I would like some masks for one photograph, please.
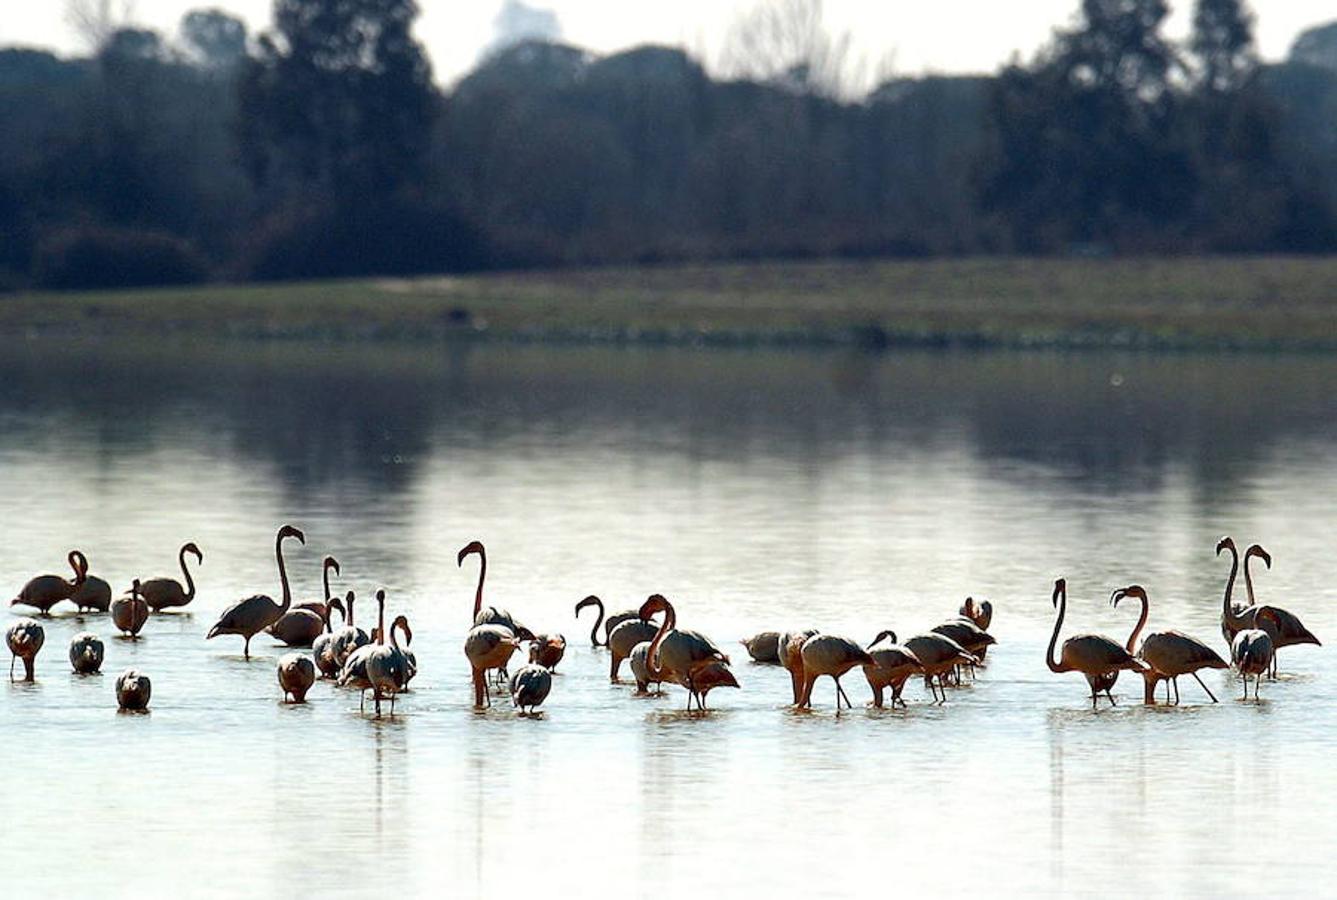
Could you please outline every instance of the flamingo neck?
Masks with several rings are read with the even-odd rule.
[[[1141,608],[1140,616],[1127,641],[1126,650],[1130,655],[1134,654],[1137,639],[1145,626],[1149,616],[1149,600],[1144,596],[1140,596]]]
[[[327,609],[331,599],[331,594],[329,580],[329,572],[332,567],[328,559],[323,566],[322,580],[323,584],[324,599]]]
[[[602,646],[598,638],[598,630],[605,617],[605,609],[602,600],[596,598],[594,604],[597,609],[597,618],[591,630],[590,637],[593,647],[606,646],[606,642]]]
[[[476,590],[474,608],[474,617],[476,618],[481,611],[482,607],[483,594],[486,571],[486,555],[484,550],[479,549],[480,563],[480,572]]]
[[[186,597],[187,601],[193,600],[195,595],[196,588],[191,574],[186,565],[185,557],[186,553],[184,545],[179,551],[178,560],[186,582]]]
[[[383,595],[377,595],[378,611],[378,644],[385,645],[386,636],[384,624],[384,599]]]
[[[1255,606],[1256,602],[1251,574],[1250,563],[1252,557],[1246,553],[1243,566],[1247,597],[1249,607]]]
[[[280,612],[286,612],[290,606],[291,602],[291,593],[284,560],[282,552],[282,541],[283,537],[281,533],[276,540],[276,558],[280,576],[282,589],[282,600],[280,607]]]
[[[1059,605],[1053,632],[1046,653],[1046,662],[1050,670],[1057,673],[1065,671],[1062,665],[1054,659],[1054,652],[1066,609],[1066,586],[1059,594]]]
[[[664,619],[648,649],[646,661],[647,669],[651,676],[658,680],[662,678],[663,672],[659,664],[658,653],[659,648],[666,636],[676,625],[676,615],[672,605],[666,605],[664,613]]]

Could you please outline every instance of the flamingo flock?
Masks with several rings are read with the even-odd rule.
[[[1232,538],[1222,537],[1215,550],[1232,556],[1219,619],[1229,660],[1204,641],[1173,629],[1144,634],[1151,612],[1147,588],[1135,583],[1111,592],[1110,605],[1134,600],[1140,613],[1125,643],[1100,634],[1075,634],[1059,642],[1068,606],[1067,580],[1056,579],[1050,599],[1056,615],[1044,662],[1053,674],[1078,673],[1086,679],[1093,711],[1103,694],[1114,704],[1112,689],[1123,671],[1142,676],[1144,704],[1154,705],[1162,681],[1167,705],[1180,704],[1178,677],[1190,674],[1214,704],[1218,700],[1198,674],[1202,669],[1237,669],[1247,701],[1251,676],[1257,701],[1262,678],[1277,675],[1277,652],[1281,647],[1320,643],[1293,612],[1256,601],[1251,563],[1255,558],[1270,570],[1271,554],[1255,543],[1241,557]],[[324,600],[294,604],[284,551],[287,539],[306,545],[305,533],[292,525],[281,526],[273,544],[282,601],[257,593],[228,606],[204,635],[206,640],[227,635],[243,637],[243,660],[250,661],[250,640],[262,633],[292,650],[279,658],[275,675],[285,703],[303,703],[318,680],[359,691],[361,711],[369,691],[377,718],[388,700],[390,716],[419,670],[409,618],[399,613],[386,626],[387,591],[376,589],[376,625],[370,633],[355,625],[355,591],[333,597],[329,576],[343,574],[334,556],[324,556],[321,572]],[[880,630],[869,644],[814,628],[761,632],[740,641],[753,663],[780,666],[790,675],[789,706],[810,710],[818,680],[832,679],[836,712],[853,706],[841,679],[860,669],[871,692],[870,707],[883,709],[889,689],[891,709],[908,707],[902,691],[911,678],[921,678],[935,705],[946,704],[949,690],[975,678],[996,638],[991,632],[993,604],[968,598],[955,616],[902,641],[892,629]],[[591,593],[574,606],[576,621],[587,608],[596,610],[590,633],[591,647],[609,652],[609,682],[620,685],[621,664],[628,661],[639,696],[668,684],[684,689],[686,711],[706,713],[709,692],[720,687],[740,688],[729,654],[699,630],[679,627],[678,608],[657,592],[638,605],[608,615],[603,600]],[[479,565],[464,653],[470,668],[474,709],[488,709],[494,689],[505,691],[520,716],[536,716],[553,689],[555,669],[565,656],[566,639],[556,632],[534,633],[506,608],[484,604],[488,556],[482,543],[474,540],[457,552],[457,567],[476,555]],[[197,589],[187,556],[202,566],[205,554],[189,541],[176,554],[185,585],[173,578],[134,579],[126,595],[113,599],[106,581],[89,575],[88,557],[78,549],[67,554],[73,578],[48,573],[30,579],[10,602],[48,617],[59,602],[72,602],[81,613],[106,611],[124,639],[135,641],[151,618],[191,604]],[[33,681],[46,634],[39,620],[24,617],[7,628],[11,682],[19,662],[26,681]],[[96,633],[83,630],[69,644],[70,667],[81,676],[100,672],[107,647]],[[151,694],[149,676],[131,668],[116,680],[117,705],[125,711],[146,711]],[[1232,593],[1242,567],[1248,604],[1235,604]],[[511,658],[527,644],[527,661],[511,674]]]

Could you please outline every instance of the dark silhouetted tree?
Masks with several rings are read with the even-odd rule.
[[[222,10],[216,9],[201,9],[187,12],[182,18],[180,26],[181,41],[191,58],[204,68],[223,71],[231,70],[242,60],[246,52],[247,28],[242,20]]]
[[[1229,92],[1241,89],[1252,77],[1256,71],[1258,60],[1253,34],[1253,18],[1241,0],[1197,0],[1194,8],[1192,32],[1189,45],[1197,63],[1197,79],[1200,86],[1210,91]]]

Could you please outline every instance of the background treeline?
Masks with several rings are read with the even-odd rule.
[[[273,30],[248,36],[241,22],[217,10],[192,11],[172,38],[132,27],[109,31],[90,58],[64,59],[36,49],[0,48],[0,286],[77,287],[181,282],[211,278],[288,278],[706,258],[1025,253],[1329,252],[1337,245],[1337,23],[1305,32],[1281,65],[1258,63],[1249,13],[1237,0],[1196,0],[1193,33],[1182,46],[1164,38],[1164,0],[1082,0],[1079,15],[1032,60],[1015,62],[994,76],[895,78],[853,101],[827,88],[804,58],[787,59],[766,78],[719,80],[683,51],[650,45],[603,57],[557,43],[526,42],[495,52],[447,92],[434,86],[425,56],[409,33],[418,9],[411,0],[276,0]]]

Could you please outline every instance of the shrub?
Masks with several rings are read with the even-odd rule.
[[[189,243],[173,236],[156,232],[80,225],[53,233],[38,243],[34,261],[34,282],[40,287],[57,290],[130,287],[193,283],[203,281],[208,273],[205,261]]]

